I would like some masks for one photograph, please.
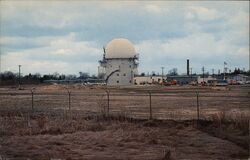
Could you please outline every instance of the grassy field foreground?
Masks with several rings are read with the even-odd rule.
[[[108,117],[101,115],[84,116],[79,113],[52,113],[21,111],[7,111],[2,110],[0,113],[0,154],[2,158],[25,159],[86,159],[150,159],[154,160],[161,159],[247,159],[249,155],[248,148],[248,132],[246,132],[248,125],[247,117],[241,116],[245,125],[241,126],[235,121],[223,119],[220,115],[209,121],[204,120],[200,122],[198,128],[196,121],[176,121],[168,120],[162,121],[150,120],[137,120],[118,115]]]

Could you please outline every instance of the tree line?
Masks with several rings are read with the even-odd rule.
[[[52,74],[46,74],[42,75],[39,73],[32,74],[30,73],[26,75],[22,75],[21,73],[20,77],[19,76],[19,73],[15,73],[10,71],[7,71],[0,73],[0,85],[12,85],[17,84],[19,83],[19,77],[20,79],[20,82],[23,84],[37,84],[42,83],[47,80],[71,80],[82,79],[84,80],[89,78],[93,79],[97,79],[98,77],[94,75],[90,76],[89,73],[83,72],[79,72],[79,75],[71,74],[66,75],[64,74],[60,74],[57,72],[56,72]]]
[[[236,67],[232,73],[231,70],[228,72],[226,72],[226,75],[232,75],[243,74],[249,76],[250,76],[250,70],[246,71],[243,69],[237,68]],[[165,77],[165,75],[168,76],[178,76],[179,74],[177,68],[173,68],[169,70],[167,74],[164,74]],[[204,70],[204,74],[205,76],[212,75],[216,75],[221,76],[219,75],[224,75],[224,72],[222,72],[219,70],[218,69],[218,73],[212,73],[212,74],[207,71],[205,73],[205,69],[203,66],[202,70]],[[147,73],[149,74],[147,74],[143,72],[139,75],[142,76],[161,76],[161,74],[160,73],[156,74],[153,70],[151,74]],[[198,75],[195,73],[190,73],[190,74],[194,75]]]

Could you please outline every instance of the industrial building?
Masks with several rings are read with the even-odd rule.
[[[190,76],[186,75],[178,75],[174,76],[169,76],[167,77],[167,81],[171,81],[176,80],[177,84],[181,85],[190,84],[192,82],[196,82],[197,80],[197,76],[195,75]]]
[[[190,75],[189,59],[187,59],[187,74],[185,75],[168,75],[168,76],[161,74],[163,75],[159,75],[141,76],[136,76],[134,80],[134,83],[138,85],[151,84],[158,84],[171,85],[174,80],[176,82],[172,84],[177,84],[181,85],[190,84],[193,82],[197,82],[197,76],[192,74],[192,69]]]
[[[186,75],[171,75],[167,77],[167,81],[171,81],[175,80],[177,84],[182,85],[196,83],[197,81],[197,75],[193,75],[192,72],[192,67],[191,69],[190,67],[190,62],[188,58],[186,63],[187,65],[187,71]],[[190,73],[190,68],[191,70],[191,71]]]
[[[102,74],[104,75],[105,83],[110,86],[133,85],[133,80],[136,73],[137,75],[138,61],[139,57],[135,50],[134,46],[129,40],[122,38],[117,38],[112,40],[102,49],[104,50],[103,59],[99,61],[100,65],[98,68],[99,75]]]

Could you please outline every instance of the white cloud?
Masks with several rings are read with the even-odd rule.
[[[153,4],[146,4],[145,6],[145,10],[148,12],[153,13],[157,13],[157,14],[162,12],[164,10],[162,8],[157,5]]]
[[[27,66],[26,72],[42,72],[47,73],[57,71],[61,71],[67,73],[74,73],[80,70],[88,70],[92,72],[96,72],[97,66],[97,62],[102,56],[102,46],[108,42],[111,38],[118,36],[126,37],[136,43],[137,51],[141,54],[140,67],[139,69],[144,71],[159,70],[161,65],[166,65],[172,67],[185,68],[185,59],[189,58],[196,63],[197,68],[204,64],[211,65],[217,64],[224,60],[231,61],[233,65],[239,67],[243,66],[246,68],[249,51],[249,2],[195,2],[191,1],[183,2],[132,2],[128,1],[124,2],[89,2],[75,1],[71,3],[59,1],[34,2],[28,1],[16,2],[18,1],[0,1],[0,7],[1,25],[4,35],[0,35],[1,52],[3,54],[3,69],[16,69],[18,63]]]
[[[146,69],[153,70],[159,70],[160,66],[164,66],[169,69],[176,67],[181,71],[181,73],[185,72],[185,62],[187,58],[189,58],[194,70],[200,72],[199,68],[203,65],[209,68],[216,66],[218,69],[225,60],[233,66],[237,66],[246,67],[242,61],[243,59],[247,59],[249,54],[249,48],[240,48],[236,45],[235,45],[224,39],[216,40],[212,34],[204,33],[196,33],[186,37],[180,38],[172,39],[165,41],[154,40],[144,41],[136,45],[136,49],[140,51],[140,57],[142,62],[140,66],[142,71],[146,72],[145,68]],[[155,67],[146,67],[151,65]]]
[[[185,16],[187,20],[188,19],[191,20],[195,18],[195,15],[193,13],[189,12],[187,12]]]
[[[2,59],[2,63],[3,71],[5,70],[9,70],[15,72],[19,71],[18,70],[18,65],[21,64],[22,66],[22,71],[24,74],[33,73],[37,73],[45,74],[52,73],[56,72],[66,74],[76,74],[80,71],[88,72],[97,74],[97,65],[98,65],[96,61],[90,62],[73,62],[61,61],[57,59],[47,60],[42,60],[34,59],[34,60],[27,58],[29,56],[28,53],[12,53],[8,55],[3,55]]]
[[[80,41],[75,41],[74,34],[70,33],[69,35],[63,37],[59,37],[51,39],[49,38],[46,46],[39,48],[33,48],[12,52],[8,52],[2,55],[2,64],[3,70],[9,70],[16,71],[17,64],[21,64],[25,73],[30,73],[39,72],[43,74],[56,72],[69,74],[74,72],[75,74],[79,71],[87,71],[93,73],[97,73],[97,64],[98,60],[102,57],[101,49],[94,47],[92,42]],[[37,41],[41,41],[38,38]]]
[[[233,15],[228,15],[227,18],[228,22],[227,20],[227,25],[229,25],[233,27],[233,28],[241,31],[242,29],[244,33],[245,32],[249,32],[249,11],[248,13],[246,12],[240,11],[235,14]]]
[[[75,33],[72,32],[65,36],[43,36],[35,37],[37,36],[32,37],[16,36],[1,36],[0,39],[0,45],[24,45],[28,44],[31,45],[46,46],[51,44],[49,43],[55,43],[61,40],[68,41],[75,40]]]
[[[11,36],[1,36],[0,39],[0,45],[5,46],[20,46],[30,44],[28,45],[43,46],[48,45],[51,40],[52,42],[52,40],[57,38],[58,37],[48,36],[32,37],[13,36],[9,37]]]
[[[189,19],[194,19],[192,18],[197,17],[199,20],[206,21],[214,20],[220,18],[222,16],[221,13],[214,9],[209,9],[205,7],[197,6],[190,6],[192,7],[188,7],[188,11],[186,15],[186,18]]]

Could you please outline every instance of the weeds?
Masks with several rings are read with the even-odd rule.
[[[93,132],[105,130],[104,123],[110,123],[111,121],[128,122],[132,122],[133,120],[132,118],[128,118],[125,113],[113,114],[107,117],[106,115],[101,113],[86,117],[77,113],[71,113],[71,116],[65,116],[65,114],[54,114],[54,115],[32,112],[34,113],[22,112],[10,111],[5,115],[0,116],[0,131],[1,135],[26,135],[49,134],[53,134],[51,135],[66,133],[73,133],[77,131],[95,131]]]
[[[229,140],[230,141],[242,147],[243,148],[248,149],[249,147],[249,113],[241,112],[229,112],[221,111],[211,117],[213,118],[211,119],[205,119],[201,121],[200,129],[214,136]]]
[[[161,160],[170,160],[171,158],[171,152],[169,148],[165,148],[163,151],[163,159]]]
[[[248,134],[249,132],[249,115],[248,113],[240,112],[229,112],[226,116],[226,112],[223,110],[212,116],[212,122],[218,126],[218,127],[222,128],[223,125],[232,125],[234,129],[240,130],[243,134]]]
[[[234,124],[234,128],[238,129],[243,132],[244,136],[245,134],[249,134],[249,113],[240,112],[236,112],[233,114],[231,114],[229,121],[230,121]]]
[[[97,99],[97,103],[99,111],[101,114],[102,115],[106,115],[106,109],[107,111],[106,107],[107,109],[107,104],[106,100],[105,95],[101,95],[100,98]]]

